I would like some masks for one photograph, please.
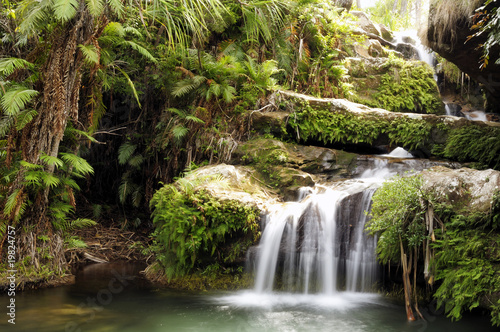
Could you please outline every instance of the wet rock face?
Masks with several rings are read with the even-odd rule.
[[[485,34],[468,40],[470,36],[475,32],[470,29],[473,23],[465,17],[459,17],[450,25],[450,31],[439,32],[439,28],[432,22],[439,22],[441,18],[432,19],[433,9],[438,5],[440,0],[431,0],[430,18],[426,36],[427,40],[426,44],[433,50],[446,59],[456,65],[459,69],[467,74],[474,80],[483,85],[484,91],[487,95],[489,110],[500,113],[500,66],[491,61],[484,69],[480,69],[480,61],[483,54],[482,48],[478,47],[486,42],[487,34]],[[437,40],[437,32],[441,33],[448,37],[441,40]],[[496,48],[491,50],[491,54],[499,54],[500,49]],[[472,11],[468,17],[473,16]]]

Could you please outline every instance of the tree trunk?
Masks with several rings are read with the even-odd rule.
[[[84,62],[77,45],[89,43],[94,33],[94,21],[85,6],[85,2],[81,0],[77,16],[63,25],[56,27],[51,36],[51,48],[46,61],[41,70],[40,94],[41,98],[40,106],[37,110],[38,114],[32,122],[23,129],[21,147],[23,160],[33,164],[41,164],[40,157],[43,154],[56,157],[69,119],[78,122],[78,105],[82,74],[81,70]],[[29,263],[37,269],[43,264],[50,267],[52,271],[62,273],[66,263],[64,255],[62,235],[53,227],[49,214],[49,188],[35,192],[24,186],[24,176],[25,170],[21,169],[9,190],[9,195],[19,189],[18,207],[9,217],[12,225],[21,205],[29,199],[32,203],[27,206],[25,213],[16,227],[19,231],[18,262],[30,256]],[[44,165],[44,171],[51,174],[55,171],[53,166]]]
[[[410,279],[410,274],[412,266],[412,256],[408,259],[406,254],[405,254],[402,242],[400,237],[400,242],[401,260],[403,268],[403,281],[405,300],[405,307],[408,321],[414,321],[415,319],[412,308],[411,303],[411,297],[412,289]]]

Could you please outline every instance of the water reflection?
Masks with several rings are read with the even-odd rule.
[[[222,332],[291,332],[313,331],[368,332],[434,332],[499,331],[490,327],[488,317],[469,316],[454,324],[442,316],[435,316],[435,310],[421,309],[427,317],[427,322],[422,321],[411,323],[406,321],[403,307],[375,294],[341,292],[330,296],[312,295],[295,295],[283,293],[257,294],[251,292],[213,293],[189,293],[170,290],[158,290],[148,286],[137,273],[138,267],[122,269],[118,266],[109,264],[92,267],[77,278],[75,285],[21,293],[16,296],[16,326],[8,324],[5,317],[0,323],[0,331],[47,332],[66,331],[119,332],[175,332],[179,331]],[[114,277],[119,282],[116,272],[128,284],[119,292],[119,284],[114,282],[109,286]],[[4,304],[8,297],[1,297]]]

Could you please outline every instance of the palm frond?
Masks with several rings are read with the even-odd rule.
[[[6,115],[16,116],[33,98],[39,94],[39,92],[35,90],[30,89],[23,86],[14,86],[7,91],[2,97],[0,102],[3,110]]]
[[[53,2],[53,6],[55,17],[59,20],[63,22],[65,22],[69,20],[75,16],[79,5],[78,0],[54,0]]]

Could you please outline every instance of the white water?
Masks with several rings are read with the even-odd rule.
[[[352,292],[369,291],[376,280],[377,263],[375,257],[375,239],[367,235],[364,231],[365,224],[368,219],[367,213],[370,209],[371,199],[376,187],[385,179],[396,174],[387,168],[387,159],[375,160],[376,168],[365,171],[358,180],[350,180],[329,186],[320,186],[299,190],[300,201],[283,203],[270,208],[264,222],[264,229],[260,243],[257,249],[257,259],[254,290],[256,294],[271,294],[277,288],[288,293],[297,293],[306,295],[319,294],[326,296],[333,296],[340,290],[345,289]]]

